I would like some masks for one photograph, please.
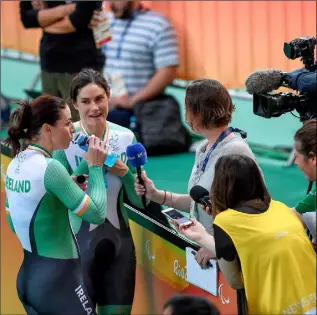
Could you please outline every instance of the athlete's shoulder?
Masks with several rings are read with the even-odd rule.
[[[133,132],[129,129],[125,127],[119,125],[111,122],[107,122],[110,129],[110,130],[118,132],[123,132],[133,134]]]
[[[33,180],[39,180],[43,177],[48,166],[48,162],[51,158],[44,155],[34,150],[25,150],[18,153],[16,157],[11,160],[6,171],[6,175],[13,178],[20,176],[30,178]]]
[[[121,126],[111,122],[108,122],[109,127],[111,131],[114,131],[120,134],[125,134],[131,136],[135,136],[133,132],[129,129],[125,127]]]
[[[59,160],[52,158],[47,158],[47,167],[45,172],[46,176],[48,174],[56,176],[61,174],[66,176],[70,175],[67,172],[66,168],[63,165]]]

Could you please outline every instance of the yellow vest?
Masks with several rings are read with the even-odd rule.
[[[302,225],[291,209],[282,203],[272,200],[268,210],[261,214],[248,214],[229,209],[217,215],[214,222],[230,236],[234,244],[241,262],[242,272],[248,304],[249,314],[316,314],[316,254]]]

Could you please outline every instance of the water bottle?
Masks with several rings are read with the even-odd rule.
[[[109,167],[113,167],[114,166],[116,162],[119,157],[119,154],[116,153],[110,150],[109,151],[109,152],[107,156],[104,164]]]
[[[77,136],[73,141],[73,143],[77,144],[80,148],[87,152],[88,150],[89,137],[88,137],[85,135],[79,135],[81,136]],[[119,157],[119,154],[116,153],[110,150],[109,150],[105,161],[104,164],[108,167],[113,167]]]

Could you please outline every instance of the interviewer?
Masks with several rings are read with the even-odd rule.
[[[185,98],[186,118],[192,130],[196,133],[204,137],[206,139],[197,147],[195,160],[189,180],[188,185],[188,193],[194,185],[200,185],[209,191],[213,180],[214,172],[214,166],[220,156],[234,154],[244,154],[255,160],[255,158],[246,141],[234,133],[232,129],[228,128],[235,108],[229,93],[221,83],[215,80],[209,79],[196,79],[187,86]],[[178,194],[156,189],[153,182],[143,173],[142,175],[145,185],[145,197],[149,200],[185,211],[190,212],[190,216],[196,218],[206,229],[211,234],[213,234],[212,224],[213,220],[212,216],[204,211],[201,206],[193,201],[189,194]],[[214,252],[209,251],[205,248],[201,248],[196,255],[196,260],[202,267],[206,266],[209,259],[214,257]],[[144,187],[135,182],[135,187],[136,190],[139,195],[144,195]]]
[[[215,216],[214,225],[214,238],[208,234],[203,226],[198,222],[194,220],[194,225],[186,229],[179,229],[183,234],[197,242],[202,246],[213,250],[215,245],[217,258],[221,269],[228,283],[235,289],[245,287],[249,314],[316,314],[316,255],[301,222],[289,207],[282,203],[271,199],[256,163],[249,157],[241,155],[222,156],[217,162],[215,168],[215,174],[211,190],[213,215]]]

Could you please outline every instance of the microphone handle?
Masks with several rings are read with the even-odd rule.
[[[137,168],[137,172],[138,180],[140,185],[144,186],[144,182],[141,175],[142,172],[141,167],[137,167],[136,170]],[[145,209],[146,207],[146,200],[145,195],[142,195],[142,203],[144,207]]]
[[[209,202],[209,198],[204,198],[202,199],[201,200],[201,204],[205,206],[206,207],[208,207],[211,211],[212,206],[210,200]]]

